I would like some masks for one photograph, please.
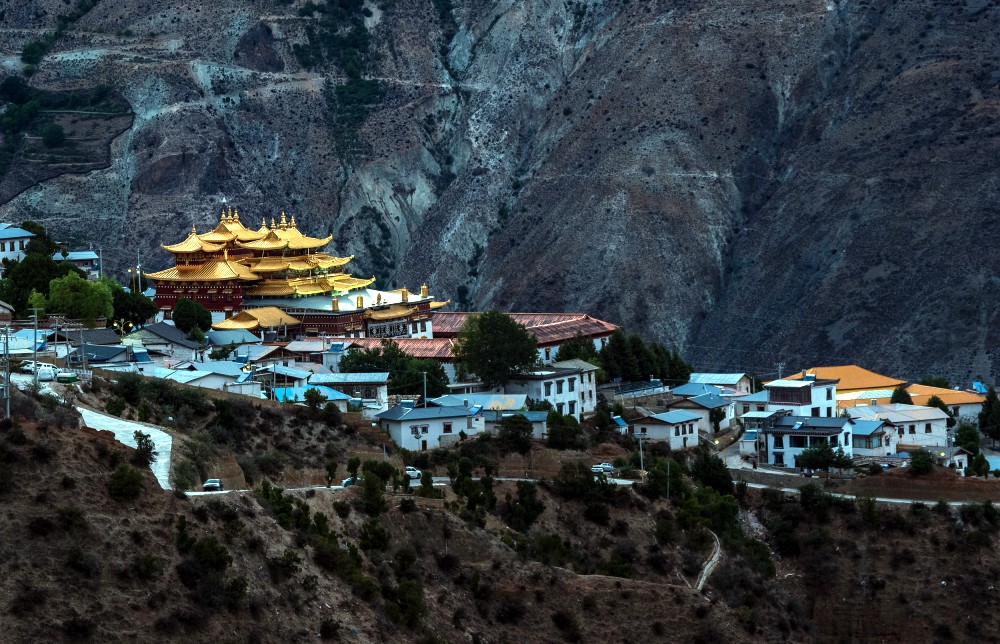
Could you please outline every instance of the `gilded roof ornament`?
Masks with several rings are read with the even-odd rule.
[[[290,228],[296,228],[296,223],[294,215],[292,215],[290,223]]]
[[[282,212],[281,215],[280,228],[284,230],[285,229],[287,229],[287,221],[286,216],[284,212]]]

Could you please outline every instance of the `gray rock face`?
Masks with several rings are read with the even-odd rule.
[[[30,80],[35,87],[61,91],[112,83],[134,110],[132,126],[109,141],[109,162],[45,177],[0,205],[0,219],[19,221],[29,214],[51,226],[58,237],[103,245],[111,266],[122,270],[138,247],[143,266],[159,268],[170,258],[157,246],[213,224],[224,196],[253,224],[286,211],[313,235],[334,234],[335,252],[356,255],[356,273],[377,273],[383,286],[431,284],[433,291],[467,306],[525,310],[584,310],[678,346],[701,369],[749,370],[767,375],[778,361],[790,368],[853,361],[915,379],[927,373],[992,378],[998,364],[995,236],[998,80],[994,63],[1000,10],[991,3],[928,6],[914,2],[618,1],[466,0],[441,13],[430,0],[366,4],[373,49],[364,74],[381,82],[382,96],[356,131],[357,151],[343,148],[328,96],[348,78],[336,62],[305,71],[293,52],[319,18],[299,15],[300,3],[103,1],[59,37]],[[0,21],[0,54],[5,72],[18,71],[20,47],[51,26],[68,5],[49,0],[8,9]]]

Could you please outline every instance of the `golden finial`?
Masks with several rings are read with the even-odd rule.
[[[294,215],[292,215],[290,223],[290,228],[296,228],[296,224]]]
[[[228,262],[228,249],[224,248],[224,260]]]
[[[275,229],[276,227],[275,220],[273,216],[271,219],[271,229]]]
[[[196,227],[193,223],[191,231],[192,236],[197,234],[196,229]]]
[[[421,297],[426,298],[429,294],[428,286],[425,282],[421,287],[420,292]]]
[[[220,222],[224,221],[226,216],[226,210],[223,206],[220,217]]]
[[[286,216],[284,212],[282,212],[281,215],[281,222],[280,227],[283,229],[287,229],[287,221]]]
[[[236,223],[240,222],[239,221],[238,209],[234,211],[233,220]]]

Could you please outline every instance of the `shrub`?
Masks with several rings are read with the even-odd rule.
[[[927,474],[931,472],[933,468],[933,457],[927,449],[920,448],[913,451],[911,455],[910,474],[916,476]]]
[[[164,566],[160,559],[152,554],[147,553],[137,557],[134,566],[136,575],[141,579],[146,580],[151,580],[159,577],[163,570]]]
[[[126,409],[126,403],[124,399],[118,396],[115,396],[110,398],[105,408],[106,412],[111,415],[120,417]]]
[[[142,476],[140,472],[124,463],[120,463],[111,477],[109,484],[109,492],[112,499],[121,502],[133,501],[138,498],[142,490]]]
[[[369,552],[374,550],[383,551],[387,550],[390,542],[390,537],[388,531],[383,528],[379,523],[378,519],[373,517],[367,520],[362,526],[359,536],[358,542],[362,550]]]
[[[64,129],[59,125],[55,123],[50,123],[45,126],[42,131],[42,139],[45,146],[51,148],[57,147],[61,145],[65,142],[66,137]]]
[[[82,532],[89,530],[89,524],[83,513],[79,508],[68,506],[58,508],[57,513],[60,524],[65,531]]]

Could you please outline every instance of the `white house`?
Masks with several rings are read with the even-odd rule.
[[[276,400],[284,402],[304,404],[306,400],[306,392],[311,389],[318,391],[323,397],[325,401],[323,404],[332,403],[342,412],[348,411],[349,404],[351,400],[350,396],[329,387],[309,384],[303,387],[294,387],[276,388],[274,391],[274,396]]]
[[[27,244],[35,235],[11,224],[4,223],[0,223],[0,271],[2,271],[2,260],[19,261],[23,259],[25,255],[24,251]]]
[[[752,383],[750,377],[744,373],[691,373],[689,377],[689,383],[703,384],[707,384],[722,388],[730,389],[734,391],[738,394],[745,394],[750,392]]]
[[[762,412],[766,410],[768,399],[768,393],[766,389],[759,392],[737,396],[732,399],[735,409],[735,415],[739,417],[750,412]]]
[[[413,451],[424,451],[448,445],[460,440],[462,433],[468,436],[475,435],[485,430],[484,414],[480,408],[452,407],[438,407],[416,408],[404,405],[398,405],[376,416],[381,427],[399,447]]]
[[[333,373],[323,374],[315,373],[309,376],[309,384],[325,386],[362,401],[362,405],[366,408],[381,411],[388,409],[388,390],[389,372],[361,372],[357,373]]]
[[[775,380],[764,385],[767,392],[767,411],[787,410],[794,416],[833,417],[837,415],[836,408],[837,404],[836,395],[837,379],[817,380],[813,375],[807,375],[804,379],[798,380],[791,379]]]
[[[98,280],[100,269],[100,259],[97,253],[90,251],[58,251],[52,255],[52,260],[57,262],[64,261],[68,261],[84,272],[88,280]]]
[[[890,425],[885,420],[871,420],[853,419],[852,432],[852,444],[854,456],[889,456],[896,453],[894,439],[895,433]]]
[[[707,393],[687,398],[677,398],[667,403],[667,408],[688,411],[698,416],[698,430],[706,434],[715,434],[714,425],[711,419],[712,412],[717,409],[723,410],[723,417],[719,424],[720,430],[727,429],[734,416],[734,407],[732,403],[715,393]]]
[[[853,456],[852,423],[850,418],[836,417],[802,416],[775,414],[758,432],[758,455],[760,462],[782,467],[797,467],[795,458],[809,447],[816,447],[824,443],[829,443],[833,449],[842,448],[847,456]]]
[[[887,405],[872,405],[849,408],[847,411],[851,418],[866,420],[879,420],[887,422],[895,433],[896,451],[907,451],[914,447],[932,447],[948,445],[949,433],[947,425],[948,415],[938,408],[903,404],[889,404]]]
[[[582,360],[570,360],[555,363],[550,367],[535,370],[521,378],[521,382],[510,382],[504,388],[504,394],[524,394],[533,401],[545,400],[551,403],[556,410],[561,414],[574,416],[577,420],[581,420],[584,414],[591,414],[596,409],[596,367]]]
[[[680,409],[653,415],[634,421],[628,429],[629,434],[653,441],[669,441],[671,450],[681,450],[698,446],[699,442],[698,426],[701,419],[701,415]]]
[[[516,415],[522,416],[530,422],[532,426],[532,436],[534,439],[541,440],[545,439],[547,434],[547,416],[548,412],[540,411],[529,411],[517,410],[509,411],[484,409],[483,413],[485,420],[485,431],[494,433],[498,431],[504,418]]]
[[[210,374],[210,377],[201,377],[189,383],[196,386],[257,397],[261,395],[261,383],[254,380],[252,371],[244,371],[245,365],[234,361],[209,361],[199,362],[185,361],[175,365],[174,369],[178,371],[193,371]]]

